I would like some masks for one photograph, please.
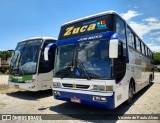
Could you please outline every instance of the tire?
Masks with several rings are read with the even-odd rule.
[[[133,80],[131,80],[129,85],[128,98],[127,103],[131,103],[132,101],[132,99],[134,95],[134,84]]]
[[[148,86],[150,87],[152,84],[152,77],[150,75],[149,79],[149,83]]]

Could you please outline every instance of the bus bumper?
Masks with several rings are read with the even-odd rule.
[[[37,89],[34,82],[32,83],[19,83],[8,81],[8,83],[9,87],[17,89],[20,89],[32,91],[38,91],[38,87]]]
[[[113,92],[112,96],[103,96],[105,95],[101,96],[99,93],[99,95],[95,94],[96,95],[92,94],[93,95],[89,94],[75,93],[63,91],[59,91],[53,90],[52,93],[53,91],[53,95],[55,99],[60,100],[61,100],[69,102],[74,102],[84,104],[93,106],[106,108],[110,109],[114,109],[115,108],[114,101],[114,94]],[[105,101],[103,100],[104,101],[100,100],[95,100],[95,98],[99,98],[106,99]],[[97,93],[96,91],[95,93]]]

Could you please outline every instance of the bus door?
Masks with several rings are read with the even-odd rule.
[[[52,85],[53,71],[54,67],[55,51],[55,49],[57,48],[53,47],[50,48],[48,56],[49,60],[47,61],[44,60],[44,50],[47,45],[51,43],[54,43],[57,41],[54,42],[54,40],[46,40],[43,45],[42,48],[40,56],[39,64],[38,73],[38,82],[40,86],[41,88],[42,86],[42,90],[44,90],[48,88],[49,89]]]
[[[118,58],[115,59],[114,64],[115,68],[114,66],[115,70],[113,71],[115,71],[115,75],[116,83],[119,83],[123,78],[125,74],[126,70],[126,48],[125,44],[124,44],[120,41],[119,40],[118,49]]]

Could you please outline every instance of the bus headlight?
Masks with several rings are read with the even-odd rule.
[[[93,90],[104,91],[113,91],[113,86],[109,86],[99,85],[93,85]]]
[[[96,90],[98,90],[98,85],[93,85],[93,89]]]
[[[105,86],[101,85],[99,86],[99,90],[104,91],[105,91]]]
[[[61,83],[59,82],[53,82],[53,87],[61,87]]]
[[[113,91],[113,86],[106,86],[106,91]]]

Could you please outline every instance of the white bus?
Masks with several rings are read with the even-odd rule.
[[[141,89],[150,84],[154,77],[153,66],[153,53],[147,46],[121,17],[117,13],[112,11],[106,12],[90,16],[70,22],[66,23],[62,25],[61,29],[57,43],[57,48],[55,58],[55,62],[53,84],[53,94],[55,99],[78,103],[86,104],[96,106],[108,108],[112,109],[115,108],[124,102],[131,99],[135,93],[139,92]]]
[[[9,73],[9,81],[8,83],[10,87],[12,87],[26,90],[33,91],[37,91],[51,89],[53,74],[55,49],[56,49],[56,43],[57,39],[49,37],[36,37],[30,39],[24,40],[18,43],[15,50],[13,54],[10,62]],[[47,61],[44,60],[44,50],[47,45],[52,45],[52,47],[49,51],[49,60]]]

